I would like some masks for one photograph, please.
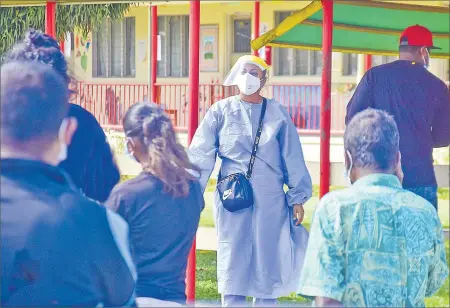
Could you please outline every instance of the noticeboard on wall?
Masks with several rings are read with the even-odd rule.
[[[219,62],[218,43],[218,39],[219,25],[202,25],[200,29],[200,72],[219,72]]]

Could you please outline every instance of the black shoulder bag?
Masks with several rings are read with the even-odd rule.
[[[217,187],[221,201],[225,209],[231,212],[234,212],[248,208],[253,206],[254,201],[253,190],[250,181],[252,175],[253,167],[256,157],[256,155],[262,131],[264,115],[266,110],[267,102],[266,98],[263,98],[262,108],[257,132],[255,138],[248,170],[246,173],[235,173],[222,178],[221,178],[219,172],[219,179]]]

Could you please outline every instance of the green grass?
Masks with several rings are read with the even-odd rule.
[[[199,250],[197,253],[197,270],[196,293],[197,299],[204,300],[220,300],[220,296],[217,292],[217,281],[216,268],[217,264],[216,259],[216,251],[205,251]],[[449,307],[449,280],[448,277],[443,287],[432,297],[426,299],[426,307]],[[300,303],[308,302],[308,300],[294,294],[290,295],[292,296],[280,298],[280,302],[289,302]],[[450,262],[449,249],[449,240],[446,241],[447,258],[447,262]]]
[[[215,186],[214,182],[210,182],[207,187],[204,195],[205,201],[205,208],[201,215],[200,226],[205,227],[214,227],[213,213],[214,199],[214,194]],[[444,227],[445,228],[449,228],[450,223],[449,221],[450,209],[448,201],[449,199],[449,188],[440,188],[438,192],[439,199],[439,203],[438,207],[439,211],[439,216]],[[310,228],[309,227],[314,210],[319,201],[318,194],[319,188],[315,185],[313,188],[313,197],[306,203],[304,207],[305,211],[305,215],[303,224],[306,228]],[[331,187],[330,189],[331,191],[341,189],[341,187]]]
[[[217,292],[217,281],[216,268],[217,264],[216,259],[216,251],[209,251],[197,250],[197,263],[196,272],[197,276],[196,283],[196,298],[200,300],[220,300],[220,296]],[[290,295],[292,296],[280,298],[280,302],[308,302],[308,300],[294,294]]]

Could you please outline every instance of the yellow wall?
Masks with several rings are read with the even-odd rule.
[[[148,7],[144,6],[132,7],[127,16],[134,16],[136,28],[135,30],[136,46],[136,78],[116,78],[112,77],[106,78],[102,78],[92,77],[92,61],[93,57],[92,52],[92,45],[86,52],[86,48],[80,45],[78,49],[76,47],[70,59],[70,68],[77,80],[82,80],[87,82],[104,83],[144,84],[148,84],[149,59],[148,48],[149,43],[148,38],[149,12]],[[147,47],[147,53],[144,61],[140,62],[138,58],[138,42],[141,40],[145,40]],[[81,57],[76,57],[79,50],[81,54],[86,53],[87,59],[87,69],[83,70],[81,63]],[[92,42],[92,34],[89,34],[90,41]],[[81,40],[80,34],[77,34]]]
[[[201,5],[201,25],[219,25],[218,49],[219,53],[219,72],[210,73],[200,72],[200,83],[221,82],[226,74],[240,54],[233,54],[233,18],[240,17],[251,17],[253,10],[253,1],[247,1],[211,2],[203,1]],[[146,4],[133,7],[128,15],[135,17],[136,27],[136,78],[92,78],[92,47],[87,51],[81,46],[82,53],[86,51],[87,61],[87,67],[85,71],[81,66],[81,57],[76,57],[77,49],[71,57],[71,68],[77,80],[99,83],[149,84],[149,74],[150,44],[149,37],[150,21],[149,6]],[[265,23],[268,29],[275,27],[275,11],[293,11],[301,9],[309,3],[308,1],[262,1],[261,6],[261,13],[260,20],[261,24]],[[158,4],[158,15],[189,15],[189,6],[188,2]],[[356,76],[348,77],[342,76],[342,55],[333,53],[333,83],[356,83]],[[320,76],[283,77],[275,76],[272,72],[271,83],[291,83],[295,82],[312,83],[320,83]],[[431,68],[434,73],[441,77],[447,75],[448,61],[443,66],[442,61],[432,61]],[[166,83],[175,84],[188,82],[187,78],[158,78],[158,83],[164,84]],[[140,40],[144,41],[147,47],[145,60],[141,62],[138,57],[138,44]],[[276,53],[273,49],[272,54]]]

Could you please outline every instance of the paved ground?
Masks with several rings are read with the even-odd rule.
[[[202,250],[212,250],[216,251],[217,249],[216,234],[215,228],[199,227],[197,234],[196,245],[197,249]]]

